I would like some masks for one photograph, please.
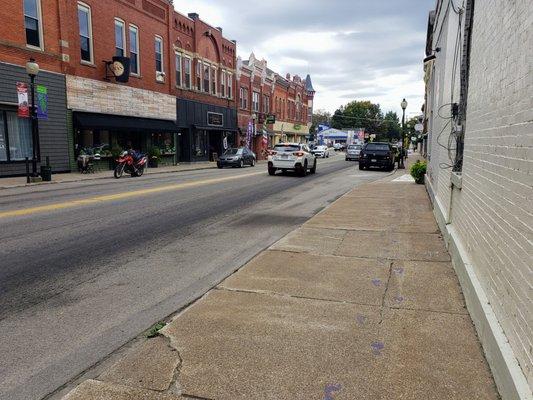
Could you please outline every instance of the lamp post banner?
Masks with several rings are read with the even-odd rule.
[[[30,118],[30,110],[28,98],[28,84],[26,83],[17,82],[16,86],[17,90],[18,102],[18,116],[24,118]]]
[[[247,138],[246,140],[247,146],[249,149],[251,144],[254,128],[252,121],[249,121],[248,125],[247,134]]]
[[[36,103],[37,119],[48,119],[48,115],[47,108],[48,101],[47,88],[41,85],[37,85],[36,90]]]

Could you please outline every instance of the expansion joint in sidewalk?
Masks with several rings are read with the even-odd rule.
[[[382,324],[384,317],[384,311],[386,307],[385,302],[386,304],[386,298],[389,288],[392,275],[392,269],[394,262],[390,261],[392,262],[389,262],[389,268],[387,280],[385,287],[385,289],[382,296],[382,300],[380,310],[380,320],[378,324]]]

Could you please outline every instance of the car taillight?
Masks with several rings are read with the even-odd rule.
[[[298,157],[300,157],[304,156],[304,153],[303,152],[295,152],[292,154]]]

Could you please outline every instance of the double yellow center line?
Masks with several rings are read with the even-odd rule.
[[[265,171],[219,178],[208,179],[181,183],[151,188],[94,197],[34,207],[22,209],[0,212],[0,219],[13,217],[22,216],[50,211],[54,211],[81,206],[113,201],[159,193],[180,190],[190,188],[203,186],[236,180],[259,175],[265,175]]]

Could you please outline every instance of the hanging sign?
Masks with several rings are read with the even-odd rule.
[[[223,141],[223,146],[224,150],[227,150],[228,148],[228,140],[227,136],[224,136]]]
[[[30,111],[28,99],[28,87],[27,83],[17,82],[16,86],[17,90],[18,102],[18,117],[29,118],[30,116]]]
[[[249,121],[248,125],[247,134],[247,138],[246,140],[247,146],[249,149],[251,144],[253,133],[254,128],[253,126],[253,122],[251,121]]]
[[[41,85],[37,85],[36,90],[36,103],[37,119],[48,119],[48,101],[47,88]]]

